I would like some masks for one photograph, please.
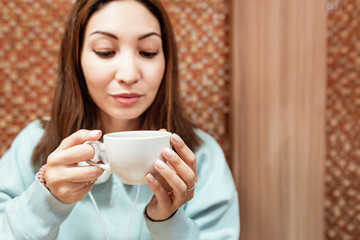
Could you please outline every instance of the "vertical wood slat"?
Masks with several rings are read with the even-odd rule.
[[[325,127],[326,35],[326,1],[300,0],[287,1],[283,0],[232,0],[232,131],[232,156],[234,177],[239,191],[241,223],[241,240],[322,240],[324,235],[324,218],[323,207],[324,189]]]

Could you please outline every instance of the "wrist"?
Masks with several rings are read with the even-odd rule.
[[[146,217],[147,218],[151,221],[154,222],[162,222],[168,220],[174,216],[177,212],[179,210],[177,210],[168,217],[164,219],[160,220],[156,220],[152,218],[148,215],[147,208],[149,206],[147,206],[144,211],[144,214]]]

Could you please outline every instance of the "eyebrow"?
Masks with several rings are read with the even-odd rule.
[[[105,35],[116,40],[118,40],[118,37],[115,35],[111,33],[104,31],[94,31],[94,32],[90,34],[90,36],[96,34],[100,34]],[[161,35],[155,32],[151,32],[140,36],[138,39],[138,40],[142,40],[151,36],[157,36],[161,38]]]
[[[94,31],[94,32],[90,34],[90,36],[96,34],[100,34],[105,35],[109,37],[117,40],[119,38],[117,36],[108,32],[102,31]]]
[[[151,32],[149,33],[148,33],[139,37],[138,40],[142,40],[146,38],[154,35],[160,37],[161,39],[161,35],[155,32]]]

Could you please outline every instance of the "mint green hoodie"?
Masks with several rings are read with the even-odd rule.
[[[239,239],[240,226],[237,191],[230,171],[221,148],[213,138],[201,130],[195,131],[205,143],[196,152],[199,178],[195,192],[194,198],[177,211],[171,218],[165,221],[157,222],[152,221],[144,215],[144,210],[152,196],[152,192],[148,185],[141,185],[138,192],[138,186],[125,185],[116,176],[110,176],[104,183],[96,184],[90,192],[96,203],[92,202],[89,193],[81,202],[66,204],[58,200],[37,180],[36,173],[39,169],[34,169],[31,163],[31,153],[44,133],[39,121],[35,121],[30,124],[17,136],[8,152],[0,160],[0,239],[52,239],[77,240],[106,239],[106,234],[111,239],[162,239],[167,240],[182,239],[186,240],[197,239],[212,239],[216,240]],[[98,207],[100,216],[97,214],[96,207]],[[138,193],[138,198],[135,205],[135,198]]]

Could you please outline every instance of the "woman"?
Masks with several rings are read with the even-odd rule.
[[[182,113],[178,91],[178,76],[175,41],[170,21],[159,0],[80,0],[75,3],[67,23],[61,47],[60,65],[50,120],[35,121],[25,128],[14,141],[11,148],[1,159],[0,178],[0,237],[19,239],[202,239],[239,239],[239,215],[236,188],[220,147],[212,137],[194,127]],[[163,156],[171,166],[157,160],[154,166],[160,176],[147,175],[147,185],[139,187],[124,184],[117,178],[93,166],[80,166],[82,162],[94,157],[94,149],[83,142],[100,139],[104,133],[133,130],[162,128],[172,132],[171,141],[174,149],[164,149]]]

